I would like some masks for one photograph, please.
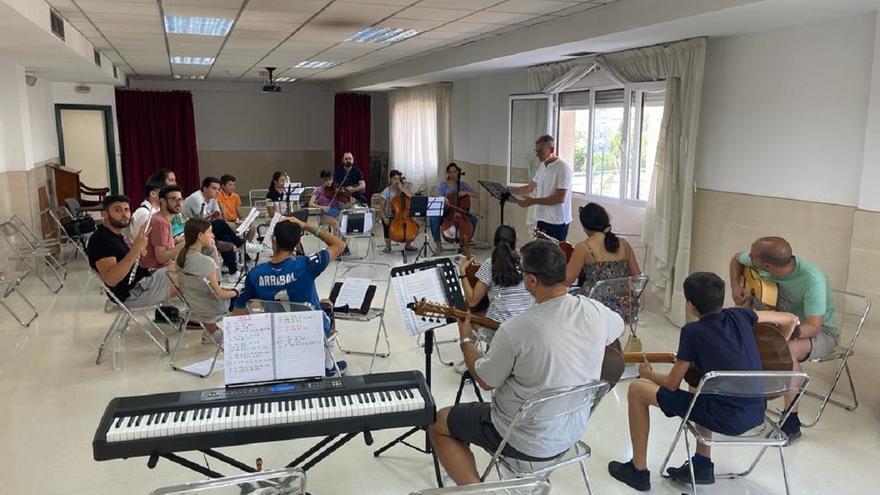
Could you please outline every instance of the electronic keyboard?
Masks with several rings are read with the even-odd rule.
[[[273,384],[179,392],[116,398],[109,403],[95,433],[93,444],[94,459],[99,461],[122,458],[168,454],[175,452],[209,449],[220,447],[404,427],[426,427],[434,422],[437,408],[420,371],[405,371],[326,379],[315,381]]]

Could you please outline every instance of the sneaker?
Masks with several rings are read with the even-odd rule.
[[[646,491],[650,490],[650,471],[646,469],[644,470],[637,470],[631,461],[624,463],[616,461],[611,461],[608,465],[608,469],[609,473],[612,477],[638,491]]]
[[[341,255],[342,256],[348,256],[351,254],[350,250],[347,245]]]
[[[781,427],[781,429],[788,437],[788,445],[789,445],[799,438],[801,437],[801,423],[798,416],[795,414],[791,414],[786,420]]]
[[[341,375],[344,375],[347,368],[347,362],[343,360],[335,362],[337,366]],[[337,373],[335,368],[325,369],[325,377],[330,378],[335,377]]]
[[[694,478],[697,485],[705,485],[714,484],[715,480],[714,473],[714,463],[710,463],[701,465],[694,464]],[[678,482],[689,485],[691,484],[690,467],[690,462],[688,461],[678,468],[673,467],[667,468],[666,471],[670,478]]]
[[[453,364],[453,369],[457,374],[462,375],[467,371],[468,371],[468,369],[464,360],[460,360],[462,361],[458,361]]]
[[[251,242],[246,242],[245,251],[246,249],[246,254],[255,254],[253,255],[259,254],[262,250],[262,245]]]
[[[382,253],[386,254],[390,254],[392,251],[393,250],[389,247],[385,247],[382,249]]]
[[[220,328],[210,335],[206,334],[202,334],[201,344],[212,344],[216,342],[218,344],[222,344],[223,340],[223,332]]]

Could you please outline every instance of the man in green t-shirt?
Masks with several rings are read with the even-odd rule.
[[[799,363],[811,358],[816,358],[826,355],[837,346],[839,339],[838,325],[836,321],[833,295],[827,276],[817,265],[793,255],[791,245],[782,237],[762,237],[753,243],[749,251],[733,255],[730,264],[730,280],[734,301],[739,305],[745,305],[749,298],[743,287],[743,272],[746,266],[757,269],[761,277],[776,282],[778,290],[777,310],[796,314],[801,322],[788,342],[795,363],[795,370],[800,370]],[[796,411],[791,414],[783,428],[792,440],[800,436],[800,423]]]

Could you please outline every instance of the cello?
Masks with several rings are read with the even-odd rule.
[[[411,218],[410,213],[411,198],[401,191],[397,196],[392,199],[391,204],[394,217],[389,226],[389,238],[393,241],[406,243],[407,245],[413,241],[417,235],[419,230],[418,224]]]
[[[470,209],[470,197],[466,196],[463,198],[453,192],[446,196],[447,208],[441,227],[441,234],[444,240],[448,242],[459,244],[464,254],[468,256],[470,241],[473,236],[473,226],[470,221],[466,216]]]

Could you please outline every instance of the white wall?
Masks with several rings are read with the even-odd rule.
[[[52,89],[52,82],[38,78],[34,86],[27,89],[30,114],[33,156],[34,163],[39,163],[58,158],[59,154]]]
[[[880,33],[880,16],[876,17],[873,62],[867,120],[864,141],[864,152],[862,164],[862,172],[858,206],[863,209],[880,211],[880,194],[877,194],[877,186],[880,182],[880,37],[875,33]]]
[[[723,191],[849,205],[859,204],[859,183],[861,179],[869,89],[874,47],[875,15],[865,16],[768,32],[712,39],[709,43],[698,148],[696,178],[698,187]]]

